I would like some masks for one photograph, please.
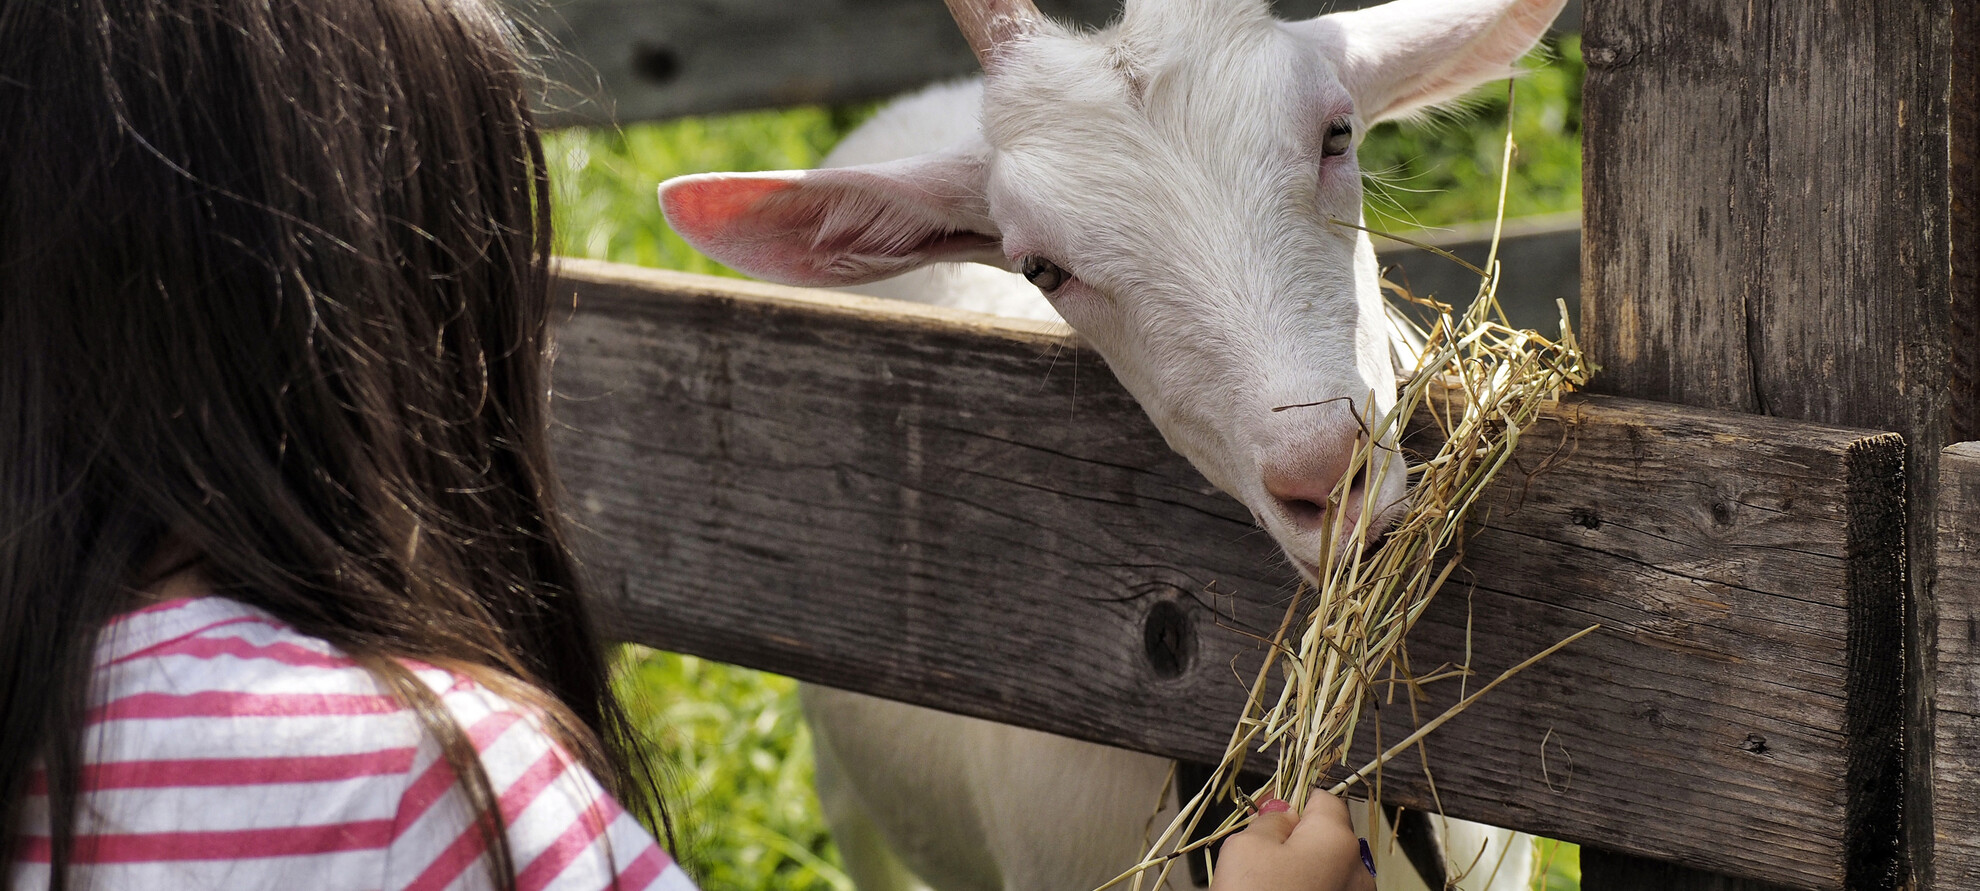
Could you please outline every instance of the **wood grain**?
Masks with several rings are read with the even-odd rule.
[[[549,49],[544,55],[553,82],[564,86],[544,104],[547,118],[556,125],[622,122],[807,103],[840,103],[883,98],[939,80],[977,74],[977,63],[942,4],[929,0],[809,0],[795,5],[785,0],[707,0],[689,3],[654,0],[553,0],[545,11],[528,0],[512,0],[511,8],[536,22]],[[1039,0],[1037,5],[1047,15],[1089,26],[1103,26],[1119,14],[1121,0]],[[1274,5],[1279,16],[1290,19],[1374,4],[1378,0],[1281,0]],[[1571,31],[1579,20],[1580,0],[1571,0],[1556,26]]]
[[[1949,889],[1980,887],[1980,797],[1973,791],[1980,788],[1980,443],[1968,442],[1947,448],[1942,454],[1938,508],[1940,555],[1935,591],[1938,608],[1937,653],[1938,657],[1934,807],[1937,846],[1934,858],[1935,887]]]
[[[1953,7],[1951,166],[1951,365],[1947,439],[1965,443],[1947,450],[1940,468],[1937,579],[1920,624],[1930,622],[1937,646],[1919,649],[1934,700],[1922,704],[1933,709],[1934,750],[1915,754],[1915,775],[1923,775],[1911,784],[1932,797],[1923,809],[1929,818],[1912,829],[1920,847],[1933,850],[1921,869],[1921,887],[1951,889],[1980,887],[1980,763],[1976,694],[1980,689],[1980,662],[1974,648],[1980,629],[1976,616],[1980,579],[1975,577],[1973,520],[1980,503],[1975,501],[1974,440],[1980,439],[1980,9],[1969,3]]]
[[[1933,605],[1924,591],[1935,559],[1932,500],[1950,386],[1948,77],[1951,71],[1951,0],[1755,4],[1734,0],[1655,3],[1597,0],[1586,14],[1584,314],[1589,348],[1604,369],[1595,386],[1604,393],[1901,432],[1907,438],[1907,590],[1903,604],[1861,603],[1869,612],[1853,617],[1854,660],[1863,670],[1849,689],[1861,749],[1852,761],[1852,886],[1873,889],[1930,881]],[[1906,656],[1902,675],[1888,671],[1893,652]]]
[[[1782,886],[1702,871],[1670,863],[1611,854],[1594,858],[1582,857],[1581,888],[1591,891],[1778,891]]]
[[[1952,383],[1949,398],[1948,441],[1958,442],[1980,440],[1980,9],[1968,3],[1953,9],[1953,48],[1951,98],[1951,231],[1949,239],[1952,251],[1950,333],[1952,340]]]
[[[1256,657],[1254,635],[1276,624],[1295,579],[1241,506],[1209,488],[1163,441],[1099,361],[1058,328],[947,310],[571,261],[562,279],[579,309],[562,326],[556,378],[561,457],[574,511],[592,532],[590,571],[619,605],[615,628],[629,639],[918,703],[1191,760],[1219,755],[1244,691],[1234,674]],[[1469,626],[1474,671],[1489,676],[1594,621],[1607,629],[1532,669],[1432,736],[1426,751],[1449,813],[1802,888],[1844,887],[1852,602],[1864,580],[1896,562],[1900,538],[1861,508],[1895,503],[1900,442],[1888,435],[1625,400],[1576,399],[1525,435],[1518,467],[1498,484],[1468,550],[1467,576],[1424,617],[1410,650],[1418,672],[1463,659]],[[1415,764],[1389,771],[1383,793],[1401,804],[1430,803]],[[1181,639],[1152,660],[1147,621],[1181,616]],[[1391,742],[1411,724],[1407,698],[1393,699],[1375,717]],[[1459,692],[1436,684],[1415,710],[1427,719]]]
[[[1585,36],[1585,295],[1591,348],[1600,349],[1601,390],[1664,401],[1883,428],[1938,410],[1943,384],[1947,235],[1946,3],[1751,4],[1738,0],[1646,4],[1623,0],[1592,3]]]

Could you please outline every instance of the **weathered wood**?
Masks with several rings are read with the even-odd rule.
[[[686,3],[651,0],[552,0],[548,13],[533,13],[533,0],[512,0],[511,5],[524,15],[535,18],[550,47],[546,57],[552,79],[567,88],[545,104],[549,120],[558,125],[651,119],[804,103],[836,103],[882,98],[939,80],[973,74],[978,66],[943,5],[932,0],[737,0]],[[1117,17],[1121,0],[1039,0],[1039,8],[1048,15],[1095,27]],[[1282,0],[1274,5],[1283,18],[1307,17],[1323,11],[1373,5],[1377,0]],[[1556,26],[1571,31],[1579,20],[1579,0],[1572,0]]]
[[[1585,286],[1590,344],[1603,364],[1600,389],[1645,398],[1839,423],[1924,429],[1942,405],[1947,244],[1947,3],[1868,0],[1755,7],[1741,0],[1646,4],[1623,0],[1593,3],[1585,37]]]
[[[1938,609],[1937,644],[1938,660],[1934,802],[1933,807],[1937,846],[1933,860],[1936,887],[1946,889],[1980,888],[1980,798],[1974,791],[1980,788],[1980,443],[1967,442],[1950,447],[1941,454],[1938,529],[1941,552],[1934,594]]]
[[[1951,98],[1951,231],[1949,239],[1952,251],[1951,292],[1952,382],[1949,403],[1948,440],[1956,442],[1980,440],[1980,9],[1969,3],[1953,8],[1953,49]]]
[[[1951,102],[1951,369],[1947,439],[1964,443],[1944,452],[1940,481],[1938,564],[1929,602],[1932,612],[1921,619],[1935,629],[1936,648],[1921,648],[1922,674],[1937,697],[1923,705],[1934,709],[1934,750],[1915,754],[1913,764],[1930,763],[1929,772],[1914,766],[1913,789],[1922,787],[1933,797],[1925,819],[1911,829],[1918,848],[1932,848],[1921,872],[1921,887],[1943,889],[1980,888],[1980,756],[1980,713],[1975,694],[1980,691],[1979,622],[1980,577],[1976,577],[1974,517],[1979,517],[1973,440],[1980,439],[1980,9],[1969,3],[1954,6]]]
[[[1904,604],[1865,602],[1852,625],[1853,661],[1863,669],[1848,688],[1858,749],[1852,761],[1852,886],[1878,889],[1929,876],[1932,618],[1924,587],[1934,563],[1932,497],[1948,392],[1948,94],[1951,0],[1752,4],[1738,0],[1663,3],[1599,0],[1586,15],[1584,308],[1589,348],[1604,370],[1596,385],[1600,392],[1902,432],[1908,440],[1908,587]]]
[[[561,457],[574,511],[595,535],[589,567],[620,606],[616,627],[632,639],[932,706],[1201,761],[1220,754],[1244,690],[1237,679],[1295,583],[1269,538],[1171,452],[1097,358],[1054,325],[575,261],[563,270],[579,310],[562,325],[556,378]],[[1410,652],[1419,671],[1462,658],[1470,627],[1474,670],[1489,676],[1594,621],[1608,629],[1534,668],[1435,734],[1426,748],[1449,813],[1804,888],[1843,888],[1851,602],[1868,577],[1893,571],[1898,536],[1873,530],[1898,502],[1896,436],[1621,400],[1578,398],[1525,434],[1518,468],[1497,486],[1469,548],[1468,574],[1422,620]],[[1383,792],[1406,806],[1430,803],[1414,764],[1389,771]],[[1376,717],[1390,742],[1405,732],[1411,710],[1398,698]],[[1417,711],[1433,715],[1459,691],[1437,684]]]
[[[1777,891],[1781,886],[1700,871],[1670,863],[1612,854],[1605,852],[1606,856],[1588,857],[1583,853],[1580,887],[1589,891],[1743,891]]]

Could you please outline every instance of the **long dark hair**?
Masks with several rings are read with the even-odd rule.
[[[514,875],[487,779],[464,735],[400,658],[464,669],[516,696],[540,691],[556,732],[629,807],[664,820],[579,596],[579,578],[556,507],[548,444],[549,187],[513,32],[479,0],[0,0],[0,453],[0,841],[0,888],[7,887],[32,763],[45,758],[57,890],[73,845],[90,654],[99,628],[131,603],[134,568],[167,541],[192,546],[217,590],[343,648],[412,706],[443,746],[482,820],[498,882],[512,888]]]

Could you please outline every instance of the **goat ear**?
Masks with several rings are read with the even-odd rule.
[[[1565,0],[1396,0],[1379,6],[1327,15],[1290,26],[1315,41],[1330,55],[1364,119],[1371,122],[1400,117],[1459,96],[1480,83],[1513,75],[1515,62],[1538,42],[1565,4]]]
[[[1001,236],[989,216],[983,193],[986,163],[982,150],[959,149],[876,164],[844,168],[747,174],[718,173],[676,177],[659,185],[659,199],[670,225],[693,246],[730,267],[762,279],[801,286],[839,286],[859,284],[893,276],[931,262],[972,261],[1009,266],[1001,251]]]

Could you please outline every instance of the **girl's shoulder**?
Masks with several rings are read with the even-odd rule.
[[[367,670],[326,642],[300,633],[259,609],[215,596],[157,603],[107,625],[96,654],[84,792],[103,824],[86,833],[102,869],[146,871],[122,886],[234,887],[251,874],[253,888],[294,880],[315,889],[334,876],[348,876],[358,886],[408,889],[484,887],[483,836],[437,738]],[[414,675],[431,688],[475,751],[497,800],[521,888],[603,888],[617,875],[619,888],[692,890],[692,884],[651,838],[544,730],[534,713],[460,674],[407,662]]]
[[[91,759],[130,765],[125,771],[148,770],[158,779],[156,762],[190,763],[208,779],[238,787],[255,780],[302,782],[335,776],[348,780],[398,776],[410,769],[422,735],[414,715],[378,683],[368,671],[325,641],[304,635],[259,609],[220,597],[194,597],[159,603],[120,617],[105,627],[96,647],[88,720]],[[222,763],[236,766],[231,772],[214,770]]]

